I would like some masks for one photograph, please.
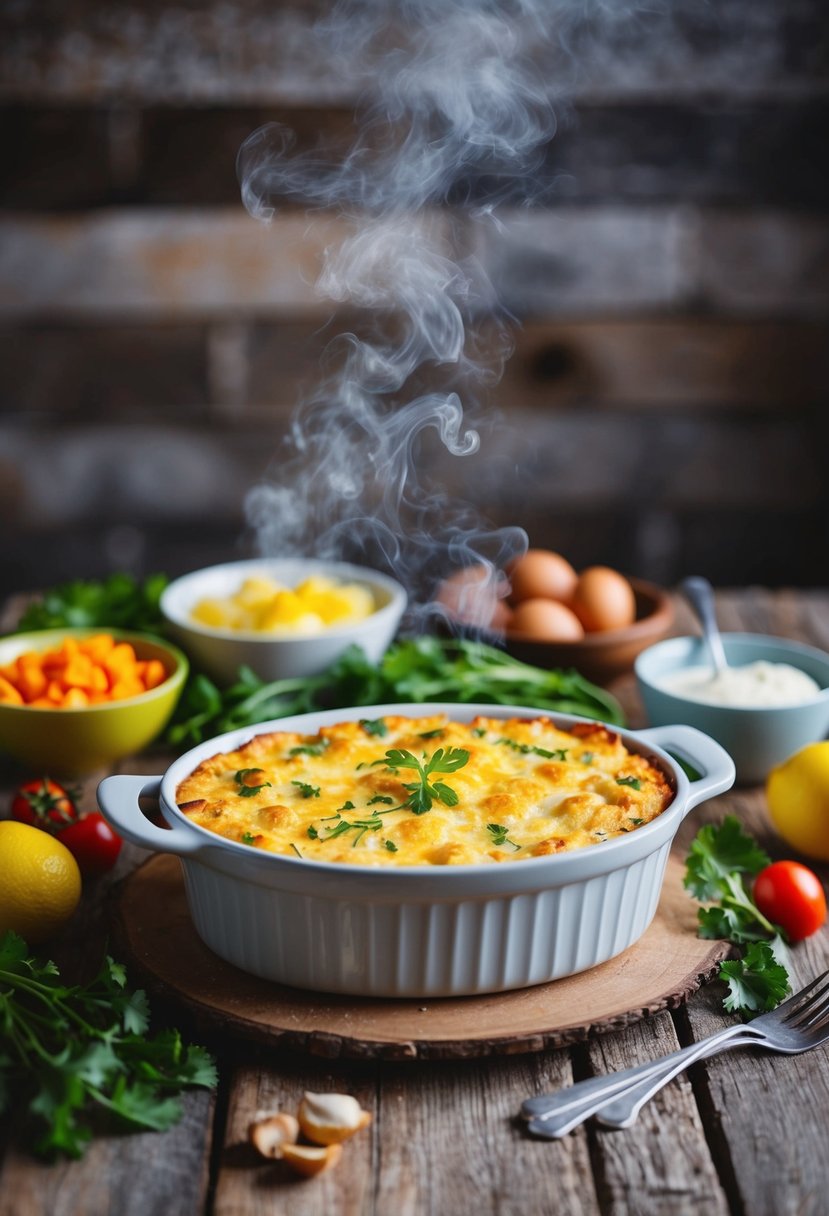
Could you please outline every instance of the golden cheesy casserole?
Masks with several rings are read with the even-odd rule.
[[[628,750],[618,735],[601,725],[584,722],[565,732],[545,718],[507,720],[479,717],[469,723],[450,722],[444,715],[418,719],[391,715],[379,719],[337,723],[312,735],[284,732],[262,733],[237,750],[206,759],[177,787],[178,806],[193,822],[228,839],[264,851],[316,860],[378,866],[469,864],[521,860],[580,848],[614,838],[656,818],[672,800],[673,792],[664,775],[645,758]]]

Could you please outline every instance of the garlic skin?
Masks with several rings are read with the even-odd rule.
[[[307,1177],[311,1177],[335,1166],[339,1161],[342,1155],[342,1148],[340,1144],[331,1144],[324,1147],[289,1144],[284,1146],[282,1153],[282,1159],[296,1172]]]
[[[342,1094],[318,1094],[305,1092],[298,1113],[298,1122],[304,1136],[318,1145],[333,1145],[341,1143],[372,1122],[372,1114],[362,1109],[354,1096]]]
[[[260,1111],[249,1125],[248,1133],[250,1142],[261,1155],[268,1159],[281,1159],[285,1146],[295,1144],[299,1134],[299,1122],[294,1116],[285,1112],[268,1113]]]

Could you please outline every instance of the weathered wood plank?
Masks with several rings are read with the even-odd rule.
[[[712,416],[699,422],[668,417],[560,413],[552,421],[517,409],[510,416],[511,426],[491,435],[483,425],[481,454],[464,459],[430,448],[420,455],[420,467],[456,495],[521,519],[528,480],[533,482],[535,510],[589,510],[618,506],[630,510],[796,509],[820,506],[824,499],[819,453],[812,450],[807,426],[760,419],[740,423]],[[271,427],[246,430],[156,425],[55,429],[37,434],[9,427],[3,428],[3,463],[22,471],[25,498],[31,503],[29,519],[41,526],[65,526],[107,513],[110,521],[238,517],[245,491],[259,481],[277,452],[286,415],[276,411]],[[742,459],[735,464],[732,453],[739,448]]]
[[[184,0],[174,7],[128,0],[115,9],[82,0],[67,4],[26,2],[6,6],[0,40],[0,78],[4,97],[73,102],[112,98],[150,98],[159,102],[212,101],[281,104],[352,103],[370,58],[358,39],[339,56],[313,35],[313,22],[329,5],[296,1],[272,6],[261,0],[230,4]],[[824,88],[825,13],[812,0],[792,0],[784,7],[774,0],[735,0],[726,8],[701,6],[692,0],[662,6],[590,7],[583,10],[562,3],[551,7],[554,47],[539,63],[554,95],[565,89],[580,97],[609,99],[706,94],[781,96],[799,95]]]
[[[829,378],[829,344],[824,323],[756,320],[749,322],[689,316],[568,321],[534,319],[508,330],[514,347],[499,383],[487,395],[508,417],[515,408],[535,408],[546,412],[577,407],[583,415],[588,409],[622,409],[676,411],[731,407],[779,411],[785,401],[787,416],[795,408],[822,403]],[[273,404],[299,400],[320,377],[320,358],[332,335],[366,326],[366,319],[338,314],[329,327],[259,321],[246,332],[247,382],[234,416],[263,416]],[[422,378],[433,390],[445,381],[445,369],[436,369]],[[105,352],[106,330],[96,330]],[[486,326],[482,327],[482,349],[487,352]]]
[[[504,212],[502,229],[480,226],[468,229],[469,250],[480,256],[504,304],[520,317],[629,313],[691,304],[699,298],[726,313],[808,315],[829,305],[829,276],[820,277],[827,250],[826,226],[820,218],[776,213],[709,212],[667,207],[630,210],[613,207],[588,206],[547,212]],[[342,240],[350,228],[329,215],[280,214],[269,227],[251,220],[240,208],[214,211],[139,210],[42,217],[7,214],[0,222],[0,318],[13,321],[43,318],[120,318],[213,317],[243,312],[328,317],[333,309],[313,288],[323,249]],[[441,236],[440,215],[423,219]]]
[[[663,1089],[645,1108],[632,1129],[612,1131],[593,1126],[594,1148],[593,1163],[603,1214],[642,1212],[672,1216],[678,1212],[714,1216],[726,1216],[729,1207],[707,1144],[704,1129],[689,1081],[683,1078]],[[605,1075],[670,1053],[679,1047],[670,1015],[666,1014],[637,1024],[620,1034],[604,1037],[589,1045],[591,1072]]]
[[[829,114],[825,100],[768,103],[652,102],[601,104],[578,103],[567,109],[530,180],[515,181],[514,201],[532,200],[552,209],[580,202],[676,201],[821,208],[829,199],[829,184],[822,170],[823,140]],[[343,108],[174,106],[61,108],[17,105],[0,112],[0,141],[7,150],[0,167],[0,207],[42,211],[121,205],[194,207],[238,205],[240,195],[235,169],[236,156],[243,141],[265,122],[278,122],[293,131],[295,155],[324,145],[327,157],[339,161],[353,144],[356,129],[353,111]],[[486,183],[461,179],[451,193],[461,201],[477,200],[485,194]]]
[[[81,1161],[46,1164],[34,1161],[22,1147],[9,1146],[0,1168],[0,1216],[89,1216],[113,1212],[121,1216],[145,1216],[149,1212],[164,1212],[176,1216],[193,1216],[203,1210],[206,1197],[213,1099],[209,1093],[192,1091],[182,1097],[183,1117],[175,1127],[162,1134],[151,1133],[122,1136],[96,1136]]]
[[[120,423],[143,417],[174,400],[177,419],[206,417],[210,396],[208,384],[207,331],[203,326],[172,324],[166,325],[118,326],[41,326],[0,328],[0,361],[4,369],[4,412],[70,418],[76,423],[83,418],[118,419]]]
[[[477,251],[501,300],[518,317],[558,316],[567,311],[636,310],[704,304],[708,308],[748,315],[808,315],[811,310],[824,311],[829,303],[826,268],[828,241],[826,221],[819,215],[790,215],[784,212],[655,207],[641,207],[633,211],[603,206],[502,213],[500,229],[479,227],[474,230]]]
[[[327,327],[314,320],[255,321],[231,320],[199,324],[104,324],[82,319],[70,324],[0,326],[0,358],[6,375],[0,412],[72,418],[74,424],[117,416],[118,423],[168,419],[173,401],[177,420],[214,416],[253,426],[270,423],[282,410],[288,411],[320,382],[322,355],[334,334],[370,328],[369,319],[343,312]],[[829,345],[824,324],[805,321],[730,321],[689,317],[574,321],[537,320],[510,330],[514,348],[501,381],[488,394],[491,403],[508,415],[517,407],[549,412],[562,409],[659,411],[738,410],[779,412],[783,401],[786,415],[823,403],[829,375]],[[432,369],[418,378],[418,384],[436,390],[445,380],[445,369]]]
[[[530,1213],[547,1216],[565,1212],[580,1216],[600,1211],[591,1176],[586,1136],[583,1131],[555,1145],[530,1138],[518,1116],[521,1101],[530,1094],[552,1090],[571,1082],[570,1064],[565,1053],[559,1052],[537,1056],[487,1060],[486,1068],[474,1064],[383,1068],[379,1092],[384,1134],[378,1144],[375,1211],[381,1216],[392,1211],[403,1216],[468,1212]]]
[[[367,1213],[373,1210],[378,1141],[390,1134],[378,1103],[375,1067],[338,1065],[333,1068],[296,1057],[262,1058],[240,1064],[229,1077],[229,1105],[213,1210],[216,1216],[268,1216],[276,1210],[285,1216],[333,1216],[340,1213]],[[282,1162],[265,1162],[248,1143],[248,1127],[259,1111],[271,1113],[280,1110],[295,1114],[305,1091],[351,1093],[373,1117],[373,1124],[344,1145],[342,1158],[336,1167],[314,1179],[301,1178]]]

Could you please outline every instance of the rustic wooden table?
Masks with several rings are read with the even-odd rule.
[[[183,1121],[167,1134],[96,1137],[81,1162],[38,1163],[15,1138],[13,1116],[6,1124],[0,1174],[1,1216],[181,1216],[269,1213],[463,1216],[514,1213],[698,1213],[749,1216],[817,1215],[828,1212],[829,1052],[786,1058],[743,1049],[698,1064],[660,1093],[631,1130],[611,1133],[589,1123],[560,1142],[543,1142],[530,1138],[516,1117],[523,1097],[666,1053],[725,1026],[720,984],[703,987],[684,1006],[564,1050],[452,1062],[349,1062],[275,1053],[246,1043],[206,1037],[177,1007],[153,1001],[153,1011],[207,1042],[220,1059],[220,1084],[216,1092],[194,1091],[185,1096]],[[371,1128],[352,1141],[337,1168],[313,1180],[299,1180],[277,1165],[257,1161],[246,1145],[246,1124],[259,1107],[293,1109],[304,1089],[350,1091],[375,1115]],[[829,593],[747,591],[719,594],[719,616],[724,628],[789,635],[829,649]],[[66,970],[100,954],[108,932],[106,881],[86,891],[81,913],[52,951]],[[692,816],[677,845],[680,854],[702,822],[736,812],[775,858],[791,854],[770,829],[761,790],[742,788],[708,803]],[[829,965],[829,927],[794,949],[794,982],[799,986]],[[167,758],[159,753],[124,763],[120,771],[162,771]],[[616,687],[635,726],[642,716],[629,678]],[[144,858],[141,850],[125,846],[113,878],[122,878]],[[84,783],[84,803],[91,809],[99,773]],[[678,605],[678,631],[690,623]],[[16,775],[7,769],[2,778],[9,787]]]

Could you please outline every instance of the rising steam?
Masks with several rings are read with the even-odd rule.
[[[477,415],[481,385],[498,378],[510,347],[494,293],[480,267],[453,251],[453,217],[461,208],[485,223],[503,201],[532,193],[544,147],[556,130],[549,94],[528,53],[547,39],[555,5],[525,0],[343,0],[317,28],[334,62],[358,48],[371,47],[371,67],[351,149],[338,156],[323,148],[297,154],[290,130],[272,123],[255,132],[240,149],[238,168],[244,205],[254,217],[267,221],[285,204],[337,210],[352,228],[342,245],[327,251],[316,287],[323,296],[374,318],[369,333],[341,335],[330,344],[318,390],[298,408],[285,448],[269,482],[251,491],[245,510],[267,555],[312,554],[327,558],[356,558],[388,567],[423,604],[430,599],[435,581],[454,568],[480,564],[494,573],[527,547],[522,528],[494,529],[446,489],[426,483],[418,471],[425,443],[439,441],[453,457],[468,457],[480,449]],[[418,391],[417,379],[438,374],[443,391]]]

